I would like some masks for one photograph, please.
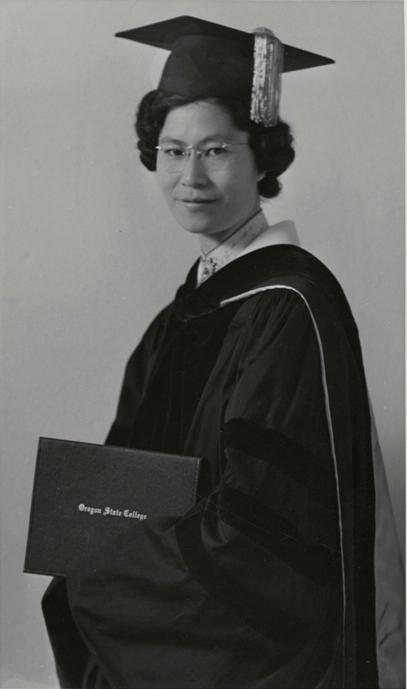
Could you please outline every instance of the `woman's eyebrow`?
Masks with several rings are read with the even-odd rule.
[[[224,134],[216,133],[209,136],[208,136],[201,140],[200,141],[199,143],[202,144],[216,140],[217,141],[228,142],[232,140],[230,136]]]
[[[166,136],[159,139],[159,143],[174,143],[182,145],[186,145],[186,142],[183,141],[172,137]]]
[[[231,142],[234,139],[228,135],[219,133],[215,133],[200,140],[197,145],[201,145],[206,143],[215,141],[225,143]],[[159,139],[159,143],[174,143],[182,145],[190,145],[183,140],[175,138],[169,136],[165,136]]]

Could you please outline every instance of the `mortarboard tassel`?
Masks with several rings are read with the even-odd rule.
[[[251,99],[251,111],[250,116],[252,121],[268,126],[276,126],[279,116],[279,106],[281,87],[281,73],[283,69],[283,61],[284,47],[277,37],[268,29],[263,27],[254,30],[254,56],[253,79]]]

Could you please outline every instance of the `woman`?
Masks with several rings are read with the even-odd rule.
[[[45,595],[44,608],[62,687],[357,687],[403,686],[398,673],[397,616],[393,602],[399,561],[392,522],[386,521],[385,555],[375,569],[375,547],[388,497],[374,487],[382,467],[377,455],[356,326],[341,288],[330,272],[314,257],[296,245],[294,225],[285,222],[268,228],[259,199],[275,197],[279,190],[278,178],[294,159],[290,129],[277,118],[280,72],[332,61],[291,48],[263,30],[254,36],[185,16],[118,35],[172,50],[157,91],[147,94],[139,106],[136,124],[141,160],[156,176],[173,215],[186,230],[199,236],[202,253],[172,302],[156,317],[127,364],[117,415],[106,443],[204,457],[204,469],[199,500],[193,510],[178,519],[149,519],[68,575],[66,585],[56,580]]]

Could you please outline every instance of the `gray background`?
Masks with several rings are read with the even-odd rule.
[[[367,373],[400,533],[403,529],[404,453],[403,368],[403,8],[401,2],[218,1],[214,2],[67,0],[0,0],[1,54],[0,96],[2,105],[0,173],[2,251],[1,362],[3,412],[1,486],[1,687],[57,687],[39,605],[48,578],[22,574],[37,438],[42,435],[102,443],[113,417],[125,360],[155,312],[168,301],[198,252],[194,239],[183,232],[169,216],[151,175],[138,164],[132,128],[133,113],[140,96],[155,85],[166,54],[112,38],[115,31],[180,14],[193,14],[247,30],[266,24],[285,42],[335,58],[336,65],[284,76],[282,114],[295,130],[297,160],[283,178],[283,195],[263,206],[271,223],[290,217],[296,221],[302,245],[327,263],[343,284],[360,328]]]

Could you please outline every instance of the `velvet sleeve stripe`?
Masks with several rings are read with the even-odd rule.
[[[322,544],[305,541],[294,526],[277,514],[273,510],[262,505],[252,497],[225,485],[222,491],[220,515],[223,521],[258,543],[279,559],[287,564],[299,574],[310,579],[317,585],[324,585],[335,576],[339,565],[339,552]]]
[[[327,466],[326,456],[319,456],[311,452],[282,433],[271,428],[264,428],[250,420],[233,418],[224,425],[223,443],[226,449],[235,450],[250,456],[263,460],[294,480],[307,487],[311,499],[336,513],[336,499],[335,486],[333,478],[332,465]],[[312,471],[312,481],[309,480]]]
[[[245,621],[253,629],[262,635],[273,640],[284,654],[284,647],[292,649],[303,641],[307,632],[308,625],[297,616],[274,605],[265,605],[260,591],[258,598],[254,589],[249,597],[243,592],[239,593],[236,582],[231,574],[228,566],[223,567],[219,556],[214,562],[213,556],[206,550],[202,541],[202,517],[211,529],[217,529],[218,521],[216,506],[214,504],[204,511],[204,516],[199,509],[191,514],[187,520],[181,520],[176,527],[176,533],[179,546],[185,562],[192,575],[206,591],[222,600],[237,616]]]

